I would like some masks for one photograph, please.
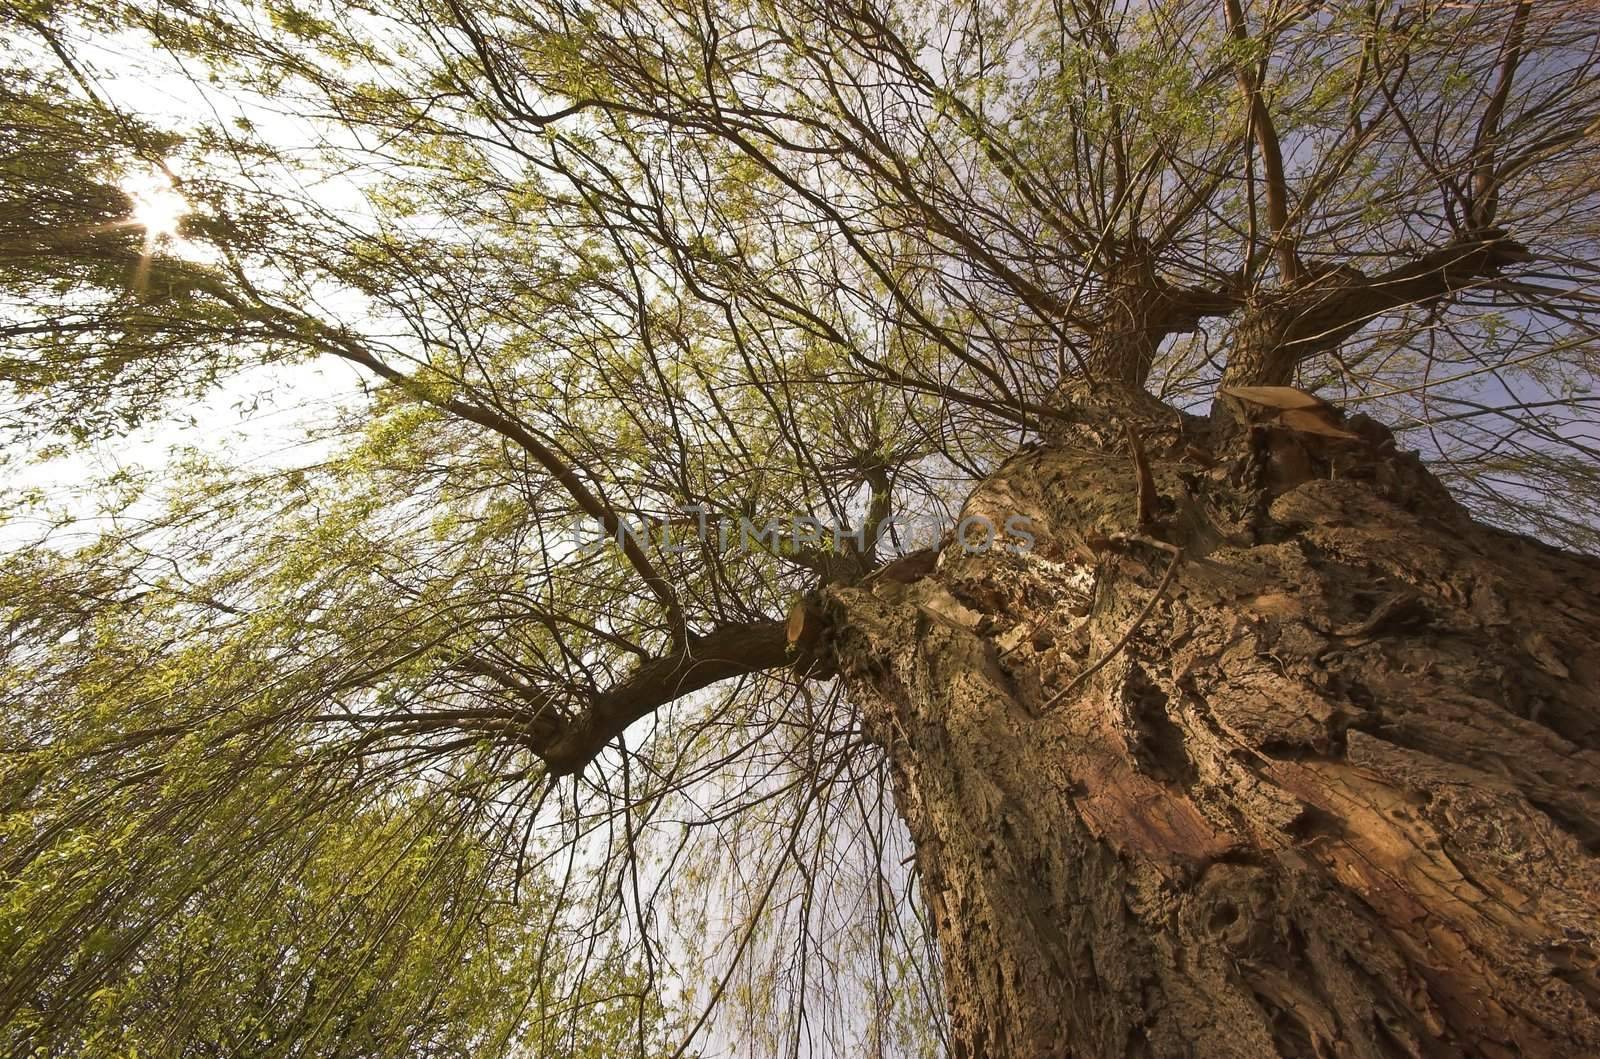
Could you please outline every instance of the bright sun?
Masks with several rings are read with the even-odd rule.
[[[130,177],[121,183],[121,188],[132,198],[131,222],[145,229],[147,240],[152,241],[176,237],[181,219],[190,211],[188,203],[172,186],[170,179],[164,173],[153,172],[138,176]]]

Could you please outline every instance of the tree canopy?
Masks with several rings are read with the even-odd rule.
[[[842,686],[788,643],[785,615],[822,586],[864,580],[951,526],[970,487],[1051,428],[1062,389],[1110,378],[1202,415],[1221,385],[1295,385],[1390,423],[1480,517],[1578,550],[1597,551],[1596,313],[1600,306],[1600,15],[1586,2],[1096,2],[950,4],[649,0],[398,0],[388,3],[33,1],[0,13],[0,382],[8,488],[0,534],[0,1043],[44,1055],[685,1055],[729,1046],[776,1054],[937,1054],[941,1030],[933,956],[878,752]],[[172,231],[139,203],[152,185],[182,197]]]

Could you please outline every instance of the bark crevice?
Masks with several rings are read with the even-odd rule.
[[[1272,429],[1248,430],[1202,460],[1187,458],[1193,424],[1178,414],[1143,415],[1133,398],[1098,421],[1089,401],[1051,443],[1014,458],[968,500],[967,513],[1028,515],[1040,539],[1029,555],[943,553],[926,578],[837,588],[826,593],[836,659],[889,763],[941,944],[957,1056],[1563,1056],[1600,1053],[1594,972],[1600,928],[1600,872],[1592,847],[1600,811],[1600,673],[1592,630],[1600,627],[1600,565],[1476,524],[1381,430],[1351,440],[1299,436],[1296,474],[1284,477]],[[1139,526],[1133,468],[1112,417],[1135,418],[1166,513],[1157,526]],[[1043,708],[1148,612],[1122,650],[1057,705]],[[1174,548],[1194,550],[1152,606]]]

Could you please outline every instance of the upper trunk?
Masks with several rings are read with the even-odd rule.
[[[890,762],[942,950],[957,1056],[1573,1056],[1599,1053],[1600,779],[1600,564],[1473,523],[1423,469],[1370,426],[1358,442],[1261,427],[1232,439],[1213,465],[1183,420],[1133,399],[1112,412],[1082,409],[1080,426],[1006,464],[968,501],[967,514],[1029,516],[1037,542],[1029,553],[944,551],[932,576],[831,591],[834,652]],[[1144,528],[1124,423],[1142,439],[1159,499],[1146,494]]]

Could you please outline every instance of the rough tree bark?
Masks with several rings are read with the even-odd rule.
[[[1578,1056],[1600,1053],[1600,563],[1475,523],[1379,425],[1354,419],[1347,439],[1268,425],[1219,433],[1128,388],[1105,383],[1068,397],[1074,423],[1002,467],[968,500],[966,514],[1029,516],[1038,542],[1027,554],[946,547],[928,576],[830,589],[825,602],[833,654],[887,755],[941,946],[957,1057]],[[1155,489],[1141,518],[1130,433],[1142,443]]]

